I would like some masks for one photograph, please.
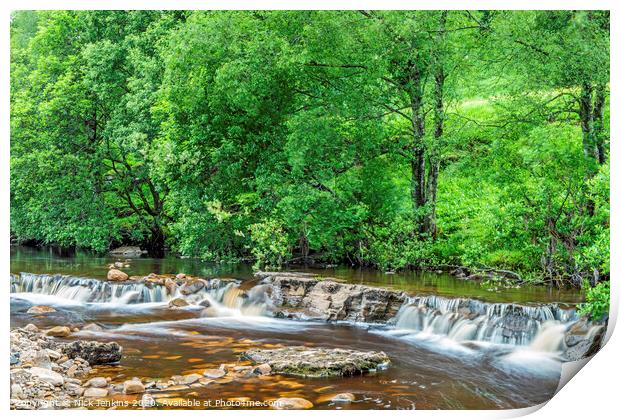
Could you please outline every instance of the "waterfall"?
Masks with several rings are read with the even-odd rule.
[[[176,294],[171,294],[165,286],[151,282],[124,282],[120,283],[88,278],[76,277],[68,275],[59,275],[22,273],[18,275],[11,275],[11,293],[29,293],[53,296],[81,303],[107,303],[126,304],[149,303],[164,303],[175,297],[182,297],[191,303],[197,303],[208,298],[220,300],[228,288],[234,285],[233,283],[223,283],[216,279],[210,280],[205,288],[190,296],[182,296],[177,290]]]
[[[531,345],[534,349],[544,351],[556,351],[560,349],[567,324],[579,319],[574,309],[566,309],[554,304],[531,306],[508,303],[487,303],[473,299],[457,298],[448,298],[437,296],[418,296],[410,298],[408,302],[402,306],[392,322],[400,329],[448,337],[455,341],[479,341],[520,346]]]
[[[120,283],[88,278],[76,277],[68,275],[59,275],[22,273],[18,275],[11,275],[11,293],[35,294],[52,296],[80,303],[110,303],[124,305],[147,303],[166,303],[175,298],[181,298],[191,304],[206,306],[201,316],[211,317],[232,316],[259,316],[267,314],[271,304],[265,285],[259,285],[247,291],[240,289],[235,282],[224,282],[218,279],[208,279],[206,287],[190,295],[182,295],[179,287],[172,295],[165,286],[157,283],[137,281]]]
[[[245,291],[234,285],[223,290],[219,299],[209,299],[209,305],[200,315],[206,317],[239,316],[262,316],[267,314],[271,305],[270,301],[263,285],[254,286],[251,290]]]
[[[557,321],[546,321],[541,327],[539,332],[529,346],[530,350],[545,352],[554,352],[562,350],[564,346],[564,336],[567,326]]]

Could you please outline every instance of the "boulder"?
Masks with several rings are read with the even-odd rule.
[[[46,333],[47,336],[58,337],[66,337],[70,335],[71,331],[69,327],[63,326],[57,326],[50,328]]]
[[[123,393],[128,394],[134,394],[141,393],[145,392],[145,388],[141,381],[137,378],[133,378],[132,380],[128,380],[124,382],[123,387]]]
[[[78,340],[68,344],[65,344],[62,349],[67,356],[74,359],[79,357],[85,360],[91,365],[116,363],[120,361],[122,356],[122,348],[118,343],[114,342],[104,343],[93,341]]]
[[[384,352],[371,351],[367,352],[345,349],[311,348],[302,346],[273,349],[251,349],[244,352],[242,356],[256,363],[270,365],[272,373],[311,377],[350,376],[378,370],[385,369],[391,364],[390,360]]]
[[[107,274],[107,279],[110,281],[124,281],[128,280],[129,276],[125,273],[117,269],[110,269]]]
[[[186,278],[186,274],[182,273],[178,273],[176,276],[177,279],[184,279]]]
[[[355,284],[342,283],[333,279],[326,279],[320,280],[313,277],[287,276],[271,275],[271,298],[275,306],[291,308],[298,310],[306,317],[328,321],[377,322],[385,322],[394,317],[406,299],[406,294],[402,292]]]
[[[296,409],[308,409],[313,408],[314,405],[309,401],[305,399],[296,397],[291,397],[289,398],[279,398],[275,400],[272,406],[275,409],[283,410]]]
[[[57,311],[52,307],[43,305],[36,305],[28,309],[27,313],[30,314],[38,314],[53,313]]]

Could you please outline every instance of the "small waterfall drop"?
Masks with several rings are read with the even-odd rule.
[[[561,351],[564,346],[564,336],[567,326],[557,321],[546,321],[541,327],[538,333],[529,346],[531,350],[543,352],[552,352]]]
[[[541,350],[556,351],[560,347],[567,324],[578,319],[574,309],[561,308],[557,305],[549,305],[529,306],[510,303],[487,303],[473,299],[451,298],[436,296],[415,296],[402,306],[393,321],[398,329],[447,337],[457,342],[470,341],[478,341],[519,346],[532,345]]]

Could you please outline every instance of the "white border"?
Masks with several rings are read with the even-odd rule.
[[[2,269],[7,278],[10,268],[9,229],[9,18],[11,9],[210,9],[218,10],[239,9],[244,10],[261,9],[495,9],[525,10],[530,9],[612,9],[612,59],[611,86],[615,88],[618,56],[616,36],[618,24],[618,2],[591,0],[544,0],[498,1],[444,0],[440,2],[391,0],[376,1],[360,0],[294,0],[289,2],[272,0],[254,1],[219,0],[209,1],[175,0],[109,0],[105,1],[83,0],[5,0],[0,3],[0,10],[2,22],[1,51],[2,64],[0,71],[2,82],[0,86],[2,117],[0,121],[0,129],[3,134],[0,156],[0,169],[3,181],[0,185],[2,226],[0,232],[0,238],[4,238],[2,243],[0,259]],[[615,402],[618,397],[618,382],[620,351],[620,340],[615,334],[609,341],[602,351],[587,363],[588,367],[571,379],[559,393],[545,405],[521,410],[491,411],[391,411],[380,415],[404,418],[442,418],[475,419],[515,417],[531,413],[531,419],[546,419],[551,416],[564,419],[607,419],[616,411]],[[161,418],[177,414],[197,418],[212,415],[222,419],[245,417],[271,419],[276,418],[311,418],[317,415],[317,411],[298,412],[268,411],[185,411],[181,412],[165,410],[150,411],[113,411],[115,418],[141,417],[145,415]],[[615,90],[611,95],[611,122],[612,191],[618,177],[617,163],[618,149],[615,142],[617,137],[618,100]],[[321,416],[333,418],[369,418],[376,415],[374,411],[334,411],[321,411]],[[0,364],[3,371],[1,385],[4,401],[2,409],[8,411],[9,387],[9,364]],[[61,410],[57,411],[40,411],[33,415],[69,418],[76,418],[83,415],[80,411]],[[618,266],[614,258],[618,253],[618,230],[612,230],[611,242],[612,252],[611,265],[612,279],[618,273]],[[1,322],[4,347],[8,353],[9,311],[7,304]],[[619,295],[615,283],[612,287],[612,313],[610,322],[616,323]],[[611,221],[613,227],[618,226],[617,200],[618,194],[612,194],[612,205]],[[101,411],[91,412],[86,415],[94,417],[110,416],[111,412]],[[17,417],[29,416],[33,413],[11,411],[9,415]],[[1,289],[4,302],[9,303],[8,286]],[[576,367],[567,365],[567,371]]]

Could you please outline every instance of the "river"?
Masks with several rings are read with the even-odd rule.
[[[136,376],[146,380],[192,373],[238,361],[240,352],[252,347],[269,348],[297,345],[332,347],[385,351],[393,362],[387,370],[354,377],[314,379],[276,375],[221,382],[177,392],[161,392],[156,398],[187,398],[216,401],[265,400],[290,396],[308,399],[319,409],[502,409],[527,407],[546,401],[552,396],[558,384],[561,365],[557,350],[540,345],[544,321],[550,318],[562,328],[575,318],[574,306],[583,299],[579,291],[530,286],[498,292],[486,290],[476,283],[461,280],[447,274],[415,272],[387,274],[365,269],[338,268],[310,271],[356,283],[404,290],[413,295],[441,299],[435,305],[443,307],[464,298],[473,299],[491,317],[499,318],[510,302],[532,307],[532,332],[513,342],[497,339],[484,323],[485,332],[469,318],[456,320],[456,315],[434,316],[431,329],[413,327],[416,322],[427,322],[428,314],[420,315],[415,302],[399,312],[398,319],[389,325],[338,323],[281,319],[230,307],[219,316],[200,317],[200,308],[194,305],[182,310],[168,308],[166,295],[144,294],[138,285],[103,293],[97,298],[90,292],[103,284],[108,267],[116,258],[84,254],[62,255],[52,250],[12,247],[11,252],[11,273],[34,273],[22,276],[11,289],[11,327],[33,323],[40,327],[55,325],[81,325],[94,321],[105,328],[100,332],[81,331],[73,335],[80,338],[115,340],[124,347],[120,365],[96,367],[91,376],[110,376],[115,383]],[[130,268],[124,269],[129,275],[146,275],[150,273],[184,273],[208,278],[221,277],[241,279],[241,288],[250,289],[256,284],[250,265],[212,265],[199,260],[168,257],[163,259],[141,258],[132,260]],[[26,315],[26,310],[35,303],[54,306],[59,312],[42,316]],[[330,395],[344,392],[356,394],[356,402],[346,404],[330,401]],[[224,307],[225,297],[220,293],[215,299]],[[549,304],[553,311],[538,309],[542,303]],[[134,399],[139,397],[118,395],[109,398]],[[42,277],[37,274],[56,274],[66,277]]]

